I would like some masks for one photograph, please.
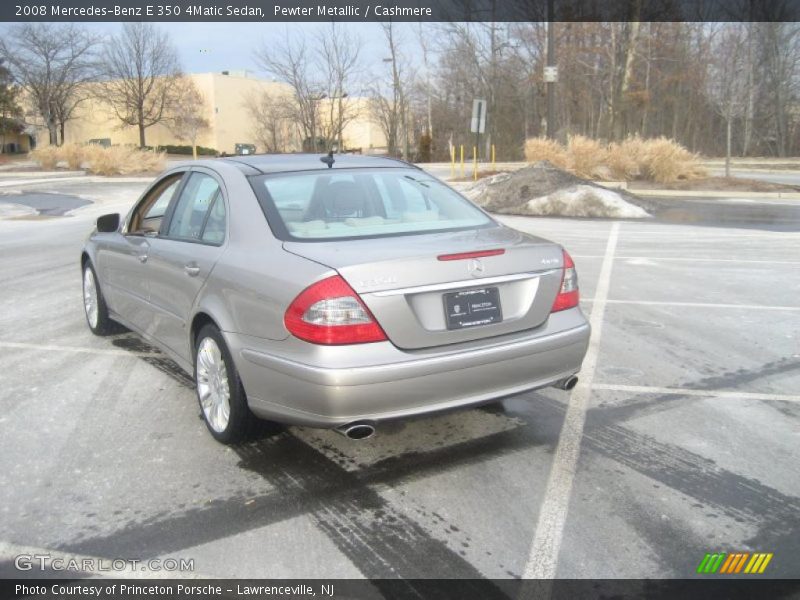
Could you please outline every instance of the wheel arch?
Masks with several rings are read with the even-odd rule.
[[[220,328],[216,320],[211,315],[206,312],[201,310],[194,315],[191,322],[190,331],[190,340],[192,351],[192,356],[194,356],[194,349],[196,346],[197,340],[197,336],[202,328],[207,325],[212,325],[219,330]]]

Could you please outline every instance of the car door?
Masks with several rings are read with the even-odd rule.
[[[151,328],[155,338],[186,360],[191,360],[191,351],[188,345],[189,319],[195,299],[222,252],[226,241],[227,217],[226,199],[221,181],[209,171],[193,170],[189,175],[176,202],[171,206],[159,237],[150,240],[150,257],[148,261],[148,274],[150,289],[150,301],[155,311]]]
[[[151,242],[158,233],[164,216],[173,197],[180,188],[184,172],[172,172],[156,182],[143,196],[130,213],[119,234],[109,239],[98,252],[98,263],[104,295],[110,309],[130,325],[146,333],[152,320],[152,309],[150,305],[147,262],[149,258]]]

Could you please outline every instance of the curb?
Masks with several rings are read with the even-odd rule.
[[[643,196],[664,197],[697,197],[720,198],[748,198],[781,199],[793,199],[800,200],[800,192],[758,192],[736,191],[710,191],[670,190],[642,189],[630,189],[626,190],[635,195]]]
[[[4,180],[0,176],[0,188],[10,188],[28,185],[34,185],[55,183],[62,182],[98,183],[106,182],[121,183],[148,183],[154,180],[155,176],[151,177],[117,177],[95,176],[71,176],[69,177],[45,178],[18,181],[10,180]]]
[[[14,171],[0,170],[0,181],[4,178],[29,178],[33,177],[48,178],[54,177],[61,178],[67,178],[82,177],[86,175],[86,171],[82,170],[72,171]]]

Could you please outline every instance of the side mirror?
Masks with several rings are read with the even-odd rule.
[[[97,227],[97,231],[101,233],[110,233],[115,232],[118,230],[120,223],[120,215],[118,212],[99,216],[96,223]]]

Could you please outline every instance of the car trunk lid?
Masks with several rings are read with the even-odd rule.
[[[546,321],[560,286],[563,258],[561,246],[502,226],[457,232],[325,242],[284,242],[284,248],[290,252],[335,269],[360,296],[393,343],[400,348],[413,349],[452,344],[511,333],[536,327]]]

